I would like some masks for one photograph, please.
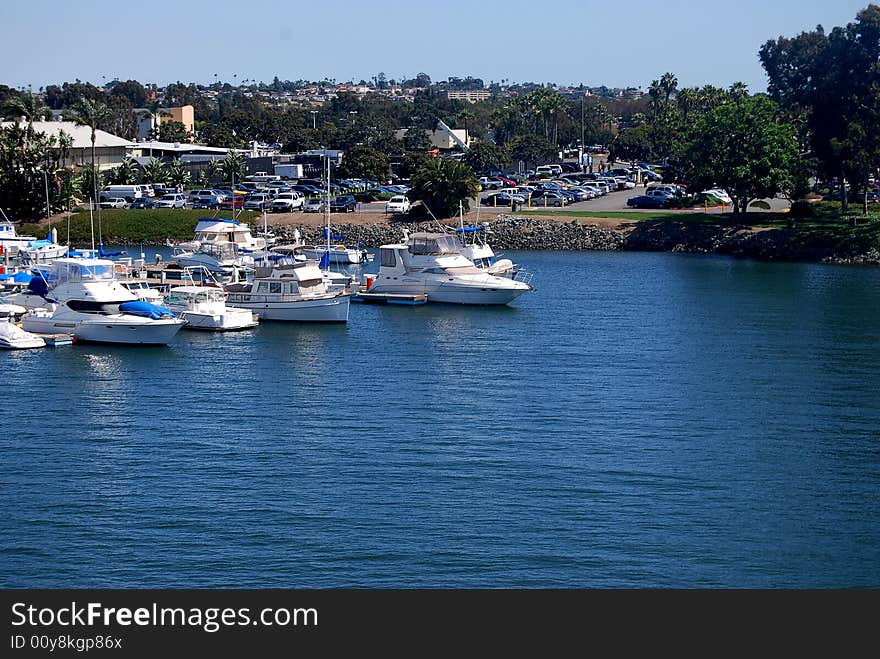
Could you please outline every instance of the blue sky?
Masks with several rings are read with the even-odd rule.
[[[390,0],[363,2],[324,0],[308,2],[263,0],[161,3],[94,0],[89,4],[66,1],[22,2],[3,0],[0,4],[0,85],[38,87],[78,79],[100,84],[105,80],[134,78],[144,83],[201,82],[250,80],[335,78],[339,81],[369,79],[381,71],[396,80],[425,72],[435,80],[471,75],[488,81],[527,81],[616,86],[645,86],[666,71],[674,72],[683,86],[707,84],[726,86],[740,79],[759,92],[767,86],[756,52],[767,39],[793,35],[822,23],[826,29],[852,21],[868,0],[705,0],[632,0],[628,2],[451,0],[436,3]]]

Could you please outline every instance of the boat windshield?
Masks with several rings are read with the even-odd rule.
[[[103,264],[67,263],[56,269],[57,283],[74,282],[101,281],[109,281],[115,279],[115,272],[112,264]]]
[[[455,254],[459,253],[459,246],[456,240],[452,236],[438,235],[415,235],[410,238],[408,247],[411,254],[416,255],[438,255]]]

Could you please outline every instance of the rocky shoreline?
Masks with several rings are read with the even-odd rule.
[[[490,224],[492,234],[489,242],[496,250],[635,251],[661,251],[728,255],[765,260],[824,262],[880,265],[880,251],[875,247],[864,249],[826,237],[805,234],[791,229],[755,229],[747,226],[710,224],[684,221],[645,221],[605,227],[590,223],[590,218],[576,218],[569,221],[509,215],[504,215],[493,219]],[[437,222],[389,222],[384,220],[375,222],[333,223],[333,233],[344,235],[346,244],[362,243],[369,248],[400,241],[405,229],[411,233],[419,231],[438,232],[440,228]],[[298,226],[294,224],[268,226],[284,242],[292,242],[295,229],[300,231],[302,241],[308,244],[321,243],[325,241],[320,227]],[[159,241],[131,242],[131,244],[164,245]],[[443,225],[451,232],[458,223],[451,221]]]

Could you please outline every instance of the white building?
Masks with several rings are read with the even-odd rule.
[[[73,144],[66,159],[60,163],[62,167],[68,168],[75,167],[91,167],[91,128],[87,126],[78,126],[74,122],[64,121],[34,121],[33,130],[37,133],[57,136],[62,132],[73,138]],[[98,169],[109,169],[120,165],[126,157],[127,150],[135,144],[130,141],[101,130],[97,130],[95,145],[95,163]],[[13,126],[15,122],[2,122],[1,127]],[[18,121],[21,126],[26,127],[26,122]]]

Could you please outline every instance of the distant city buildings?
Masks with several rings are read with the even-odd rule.
[[[472,104],[480,101],[485,101],[489,99],[491,95],[489,91],[480,89],[482,90],[446,90],[446,97],[451,100],[462,100]]]

